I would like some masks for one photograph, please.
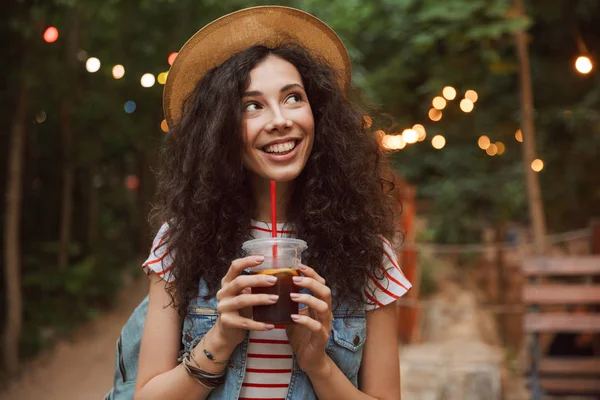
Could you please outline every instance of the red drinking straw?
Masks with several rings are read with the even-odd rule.
[[[271,207],[271,217],[272,227],[271,232],[272,238],[277,238],[277,223],[276,200],[276,183],[273,179],[270,182]],[[272,250],[273,260],[274,264],[277,256],[277,246],[278,245],[274,244]]]

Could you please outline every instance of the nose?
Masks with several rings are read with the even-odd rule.
[[[273,118],[265,127],[266,131],[273,133],[277,131],[280,132],[284,132],[288,128],[293,127],[293,121],[292,121],[284,116],[280,109],[275,109],[273,112]]]

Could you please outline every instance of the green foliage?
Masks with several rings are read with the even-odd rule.
[[[547,2],[539,0],[530,1],[529,18],[517,18],[509,0],[285,0],[279,4],[301,8],[323,19],[342,37],[353,61],[353,82],[376,107],[374,127],[396,134],[418,122],[427,129],[428,140],[411,146],[391,156],[398,171],[417,187],[420,204],[430,204],[428,239],[452,244],[479,240],[481,228],[509,220],[527,222],[521,146],[513,137],[520,124],[517,67],[513,42],[514,31],[525,26],[530,30],[539,155],[547,164],[540,176],[550,230],[581,228],[595,212],[600,201],[600,139],[600,87],[597,75],[581,76],[570,67],[578,51],[571,27],[575,23],[590,46],[600,38],[597,28],[600,4],[593,0]],[[90,318],[113,303],[123,273],[147,252],[152,231],[145,223],[154,189],[152,171],[164,133],[160,131],[162,86],[140,87],[141,74],[166,72],[168,54],[179,49],[194,32],[213,19],[240,8],[273,3],[268,1],[221,0],[104,0],[30,0],[7,4],[7,24],[0,29],[8,62],[0,64],[0,73],[7,78],[7,90],[1,93],[0,159],[5,160],[16,95],[23,83],[30,88],[26,127],[28,136],[24,187],[23,244],[24,251],[23,286],[25,305],[24,351],[29,355],[76,323]],[[75,177],[71,263],[66,269],[57,268],[57,258],[63,178],[61,169],[67,160],[73,164]],[[458,98],[447,105],[442,120],[434,123],[426,117],[432,100],[448,84],[459,90]],[[483,134],[506,145],[506,154],[491,158],[477,147],[477,138]],[[480,96],[472,114],[460,112],[457,102],[467,89],[475,89]],[[85,54],[100,58],[103,67],[94,75],[85,71]],[[41,40],[45,27],[55,25],[60,31],[59,41],[49,44]],[[64,152],[65,121],[69,121],[73,134],[73,155]],[[444,134],[447,143],[443,150],[433,150],[428,141],[435,134]],[[139,177],[140,188],[128,191],[123,183],[130,174]],[[127,71],[121,80],[112,79],[111,66],[122,63]],[[138,104],[134,114],[124,113],[123,106],[130,99]],[[41,110],[48,116],[44,122],[34,122]],[[0,174],[6,176],[6,163],[1,163]],[[7,183],[1,178],[0,189]]]

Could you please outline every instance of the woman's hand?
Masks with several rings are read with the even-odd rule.
[[[257,305],[267,305],[274,304],[279,296],[264,294],[251,294],[251,287],[264,287],[273,286],[276,282],[276,278],[268,275],[240,275],[244,269],[260,265],[265,258],[261,256],[251,256],[237,259],[233,261],[227,273],[221,282],[221,289],[215,294],[218,301],[217,310],[219,314],[215,326],[216,332],[221,341],[229,344],[233,348],[243,341],[247,330],[258,330],[263,331],[273,329],[273,325],[255,321],[251,319],[251,307]]]
[[[307,373],[320,370],[327,362],[328,357],[325,351],[332,327],[332,317],[331,305],[332,301],[330,288],[326,286],[324,279],[315,272],[312,268],[302,265],[299,270],[305,277],[293,277],[294,283],[298,286],[311,290],[314,295],[291,293],[292,301],[308,305],[297,314],[293,314],[292,319],[297,323],[286,326],[290,344],[297,358],[300,369]]]

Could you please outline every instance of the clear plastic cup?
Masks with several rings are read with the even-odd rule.
[[[280,297],[274,305],[253,306],[253,320],[273,324],[285,324],[292,323],[291,314],[298,314],[298,303],[292,301],[289,293],[299,293],[299,288],[293,282],[292,278],[299,275],[298,268],[301,262],[302,252],[307,249],[306,241],[290,238],[262,238],[243,242],[242,249],[249,255],[264,255],[264,262],[260,265],[250,269],[250,275],[267,274],[277,277],[277,284],[267,287],[252,287],[252,293],[276,294]]]

